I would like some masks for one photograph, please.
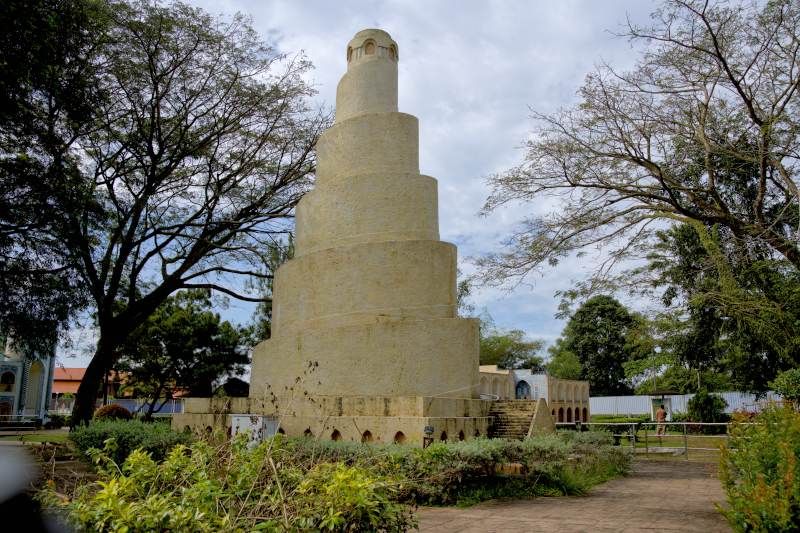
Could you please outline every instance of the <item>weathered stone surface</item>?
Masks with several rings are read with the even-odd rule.
[[[455,245],[439,241],[436,179],[419,174],[418,120],[397,110],[397,44],[382,30],[369,29],[357,33],[347,46],[348,68],[337,89],[336,123],[320,137],[317,147],[318,163],[316,188],[301,201],[297,209],[296,257],[277,270],[274,287],[272,338],[258,345],[254,351],[249,403],[228,406],[249,413],[278,415],[285,434],[421,444],[426,426],[433,440],[455,440],[487,435],[489,402],[479,399],[477,320],[457,317]],[[175,418],[174,425],[200,427],[211,422],[230,425],[229,414],[221,414],[220,405],[211,402],[187,405],[187,414]]]

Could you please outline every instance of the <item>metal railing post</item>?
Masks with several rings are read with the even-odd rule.
[[[632,450],[632,453],[636,454],[635,453],[636,431],[637,426],[634,422],[630,427],[630,434],[629,432],[630,437],[629,437]]]
[[[686,423],[684,422],[682,426],[683,427],[684,445],[686,459],[687,461],[689,460],[688,453],[688,438],[687,434]]]

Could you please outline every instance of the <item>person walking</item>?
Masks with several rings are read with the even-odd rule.
[[[667,413],[665,409],[663,403],[656,413],[657,429],[657,436],[662,437],[665,433],[665,425]]]

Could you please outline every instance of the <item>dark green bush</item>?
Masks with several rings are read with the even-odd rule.
[[[94,419],[98,420],[109,419],[113,419],[130,420],[132,417],[131,413],[125,408],[116,404],[108,404],[97,409],[94,414]]]
[[[58,429],[67,426],[71,425],[71,416],[68,415],[52,414],[48,416],[48,420],[45,424],[46,429]]]
[[[716,423],[727,422],[731,419],[724,411],[727,406],[727,402],[721,397],[715,394],[711,394],[706,390],[701,390],[688,401],[688,417],[691,422],[701,422]],[[689,430],[694,433],[717,434],[721,434],[726,432],[726,426],[699,426],[689,426]]]
[[[772,406],[754,418],[755,423],[734,423],[730,432],[730,442],[721,449],[720,477],[727,496],[728,506],[719,508],[735,531],[779,532],[800,531],[800,415],[789,406],[778,407]]]
[[[70,434],[70,438],[82,452],[87,453],[90,448],[103,449],[106,441],[114,438],[114,450],[110,457],[120,465],[132,451],[138,448],[151,453],[154,459],[161,459],[167,455],[171,448],[178,444],[187,444],[190,440],[190,435],[186,433],[177,433],[164,424],[148,423],[137,420],[95,420],[87,426],[81,426],[77,428]]]

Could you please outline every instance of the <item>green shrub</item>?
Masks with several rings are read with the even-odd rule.
[[[87,453],[91,448],[102,449],[108,439],[113,439],[115,449],[110,453],[113,460],[121,464],[132,451],[139,448],[151,453],[155,459],[160,459],[166,456],[172,447],[178,444],[185,444],[189,442],[190,436],[186,433],[177,433],[164,424],[148,423],[137,420],[95,420],[87,426],[81,426],[72,431],[70,438],[82,452]]]
[[[435,443],[424,449],[393,445],[364,445],[345,442],[317,441],[313,439],[288,439],[286,445],[300,462],[310,463],[315,460],[338,461],[348,465],[362,465],[371,467],[386,475],[398,475],[407,482],[400,487],[398,499],[421,504],[469,504],[498,497],[581,494],[593,485],[624,473],[629,468],[630,458],[627,452],[609,445],[612,439],[605,433],[586,432],[579,434],[571,432],[574,436],[563,438],[562,434],[540,435],[524,441],[482,438],[452,443]],[[512,463],[522,465],[522,477],[511,479],[498,472],[498,468]]]
[[[131,413],[125,408],[116,404],[108,404],[97,409],[94,414],[94,419],[98,420],[113,419],[130,420],[132,417]]]
[[[608,436],[584,433],[579,436],[543,435],[522,441],[495,439],[482,439],[453,443],[436,443],[424,449],[395,445],[369,445],[277,436],[250,450],[242,437],[216,446],[204,441],[173,448],[160,463],[150,452],[133,451],[123,463],[116,460],[119,448],[114,440],[106,440],[104,452],[94,449],[88,452],[97,466],[101,481],[72,494],[67,500],[59,500],[53,491],[44,500],[64,509],[78,528],[107,531],[289,531],[403,531],[413,525],[412,507],[418,504],[469,504],[500,497],[581,494],[595,484],[626,472],[631,459],[627,451],[608,445]]]
[[[45,424],[46,429],[58,429],[67,426],[71,425],[71,416],[68,415],[52,414],[48,416],[48,420]]]
[[[558,435],[568,443],[580,445],[591,445],[595,446],[610,445],[614,445],[614,440],[611,432],[607,431],[595,431],[581,432],[569,430],[559,430]]]
[[[727,422],[731,419],[724,411],[727,406],[727,402],[721,397],[715,394],[711,394],[706,390],[701,390],[689,400],[687,407],[688,419],[693,422],[701,422],[716,423]],[[718,434],[726,432],[726,426],[688,426],[689,431],[695,433]]]
[[[755,418],[755,424],[734,423],[730,432],[730,441],[721,451],[720,475],[729,506],[719,508],[736,531],[780,532],[800,530],[800,438],[800,415],[789,407],[770,407]]]
[[[650,416],[648,415],[625,416],[611,415],[591,415],[591,422],[602,423],[641,423],[650,421]]]
[[[412,508],[397,502],[395,496],[397,481],[366,467],[324,462],[306,466],[296,460],[281,438],[269,440],[250,450],[245,439],[239,438],[217,447],[201,440],[189,446],[178,445],[159,463],[150,454],[137,449],[121,464],[111,459],[114,449],[111,440],[104,451],[93,450],[91,454],[102,479],[94,484],[81,487],[68,499],[60,498],[51,488],[41,496],[44,503],[66,511],[71,522],[80,530],[141,532],[164,531],[199,532],[235,531],[406,531],[415,525]]]
[[[800,368],[795,368],[780,373],[770,384],[773,390],[779,394],[785,399],[796,404],[800,403]]]

